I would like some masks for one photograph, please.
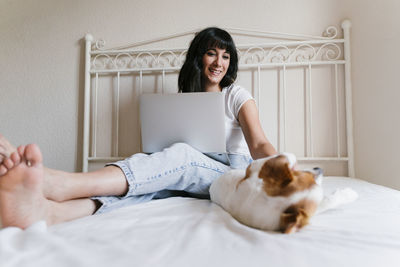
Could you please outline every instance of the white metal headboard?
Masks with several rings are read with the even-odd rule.
[[[328,27],[321,37],[314,36],[255,31],[239,29],[226,29],[233,37],[238,36],[246,39],[256,39],[256,42],[240,44],[236,41],[239,57],[239,71],[250,71],[254,86],[250,89],[257,103],[262,106],[261,96],[270,87],[262,85],[264,70],[273,70],[278,76],[276,122],[277,137],[276,144],[278,151],[287,150],[287,98],[289,69],[300,68],[304,74],[301,83],[304,83],[304,136],[304,143],[305,151],[303,156],[298,157],[299,161],[306,162],[346,162],[348,175],[354,177],[352,113],[352,95],[350,66],[350,34],[351,22],[346,20],[341,23],[343,31],[343,38],[339,38],[337,29],[333,27]],[[184,61],[187,47],[183,48],[163,49],[149,49],[139,48],[151,44],[186,36],[193,36],[198,31],[190,31],[114,48],[105,48],[103,40],[94,41],[90,34],[86,34],[84,120],[83,149],[83,171],[88,171],[90,162],[100,162],[113,161],[123,158],[119,154],[119,148],[123,145],[119,143],[120,115],[120,85],[122,75],[133,75],[138,80],[137,95],[144,91],[144,76],[151,74],[157,75],[157,79],[161,79],[161,90],[155,90],[162,93],[168,89],[166,76],[170,73],[178,73]],[[315,94],[313,90],[313,75],[319,66],[330,66],[330,76],[329,81],[334,81],[328,86],[334,89],[334,106],[336,139],[325,141],[335,143],[336,147],[334,152],[327,156],[315,155],[314,150],[314,134],[313,103]],[[98,121],[98,95],[100,80],[102,76],[112,76],[115,84],[109,86],[113,88],[112,107],[112,122],[111,155],[97,155]],[[341,124],[345,126],[345,137],[342,136]],[[343,99],[340,99],[340,90],[343,86]],[[345,138],[345,149],[341,144]],[[342,119],[341,113],[345,114]],[[342,108],[340,102],[344,103]]]

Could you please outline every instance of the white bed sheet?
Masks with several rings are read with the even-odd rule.
[[[328,194],[338,188],[350,187],[359,194],[359,198],[354,202],[314,216],[308,226],[299,232],[291,235],[262,231],[250,228],[239,223],[218,206],[207,200],[175,197],[123,208],[109,213],[89,217],[49,227],[43,222],[38,222],[25,231],[15,228],[6,228],[0,231],[0,267],[17,266],[160,266],[295,266],[400,266],[400,192],[395,190],[354,179],[342,177],[325,177],[323,184],[324,190]]]

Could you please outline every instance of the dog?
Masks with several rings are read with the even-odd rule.
[[[253,161],[245,170],[232,170],[224,174],[213,182],[210,188],[210,196],[212,201],[219,205],[240,222],[251,227],[271,231],[281,231],[287,234],[294,233],[306,225],[314,214],[323,198],[323,191],[321,185],[323,175],[320,167],[305,171],[295,170],[296,158],[292,153],[284,153]]]

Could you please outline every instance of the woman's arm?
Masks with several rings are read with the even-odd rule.
[[[258,112],[256,105],[254,100],[249,100],[244,103],[240,110],[238,115],[240,124],[246,141],[250,151],[252,158],[255,159],[266,157],[276,154],[277,152],[270,142],[268,140],[265,135],[260,123]]]

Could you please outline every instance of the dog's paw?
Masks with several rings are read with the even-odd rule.
[[[336,208],[336,207],[353,202],[354,201],[358,198],[358,193],[352,189],[350,188],[345,188],[343,189],[339,189],[335,190],[332,194],[328,196],[324,196],[324,197],[318,208],[317,213],[320,213],[327,210]]]

